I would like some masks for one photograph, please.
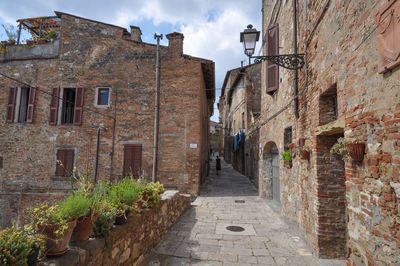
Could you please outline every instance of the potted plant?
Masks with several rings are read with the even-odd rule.
[[[161,199],[161,195],[165,190],[163,186],[160,182],[155,182],[150,183],[147,183],[144,187],[137,202],[141,203],[141,208],[150,208],[157,204],[160,200]]]
[[[42,243],[39,236],[31,236],[20,228],[19,229],[14,223],[11,227],[3,229],[0,228],[0,261],[1,265],[33,265],[36,263],[39,251],[39,247]]]
[[[58,34],[56,30],[54,29],[50,29],[47,33],[47,35],[51,42],[55,42],[54,41],[57,37]]]
[[[309,160],[310,158],[311,148],[308,146],[304,146],[296,148],[296,154],[300,155],[301,158],[305,160]]]
[[[282,159],[284,162],[284,166],[287,168],[292,168],[292,158],[290,150],[285,150],[287,151],[281,152]]]
[[[360,142],[360,140],[358,139],[347,141],[343,138],[339,138],[337,141],[332,147],[330,151],[332,153],[337,153],[341,155],[344,161],[349,161],[350,157],[353,161],[357,162],[361,162],[363,159],[365,147],[365,143]]]
[[[25,214],[31,218],[31,223],[25,227],[27,231],[36,231],[36,232],[44,235],[46,240],[46,252],[48,256],[56,256],[64,254],[68,249],[68,244],[73,230],[76,225],[76,214],[74,202],[70,200],[61,202],[61,206],[57,204],[50,206],[46,202],[35,208],[26,209]]]

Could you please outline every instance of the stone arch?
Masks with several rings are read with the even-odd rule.
[[[279,151],[277,145],[272,141],[265,143],[263,150],[261,168],[260,180],[259,184],[260,194],[261,197],[269,199],[273,199],[273,185],[274,187],[273,180],[273,172],[274,174],[273,165],[273,159],[278,159],[278,166],[279,164],[279,155]],[[279,178],[279,172],[278,175]],[[276,165],[276,161],[275,162]]]

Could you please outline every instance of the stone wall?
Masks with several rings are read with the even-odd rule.
[[[179,218],[190,205],[190,196],[180,194],[176,191],[167,191],[162,195],[162,199],[157,206],[149,210],[145,211],[139,216],[130,216],[126,224],[116,226],[112,229],[111,234],[107,240],[100,238],[91,239],[85,242],[70,245],[69,251],[65,254],[59,257],[48,259],[39,263],[40,266],[54,265],[58,266],[71,265],[143,265],[147,257],[171,227]]]
[[[400,89],[400,67],[395,68],[383,74],[378,73],[378,56],[374,16],[387,1],[335,1],[317,0],[313,1],[298,1],[298,49],[300,53],[307,52],[307,64],[299,73],[299,119],[295,118],[293,100],[293,71],[279,67],[279,89],[272,95],[265,93],[266,74],[266,63],[262,65],[263,84],[261,116],[255,125],[260,127],[260,143],[265,147],[272,142],[276,144],[280,153],[284,147],[284,128],[293,127],[293,143],[298,144],[301,138],[312,148],[310,161],[294,158],[291,170],[280,166],[280,185],[281,213],[299,223],[316,255],[323,258],[347,258],[349,263],[374,265],[381,264],[398,265],[400,256],[399,163]],[[293,40],[292,1],[269,1],[263,0],[263,37],[268,26],[275,23],[279,23],[279,54],[293,54]],[[352,161],[344,162],[328,152],[330,148],[341,135],[348,140],[357,138],[366,144],[364,160],[360,163]],[[268,155],[260,164],[260,184],[268,179]],[[270,187],[260,186],[260,195],[269,195]],[[334,107],[336,93],[337,111]]]

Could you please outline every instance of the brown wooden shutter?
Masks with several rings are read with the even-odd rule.
[[[32,123],[33,121],[34,112],[34,108],[36,93],[36,88],[32,88],[32,86],[30,89],[28,103],[27,117],[27,121],[28,123]]]
[[[133,162],[133,175],[136,177],[138,177],[140,173],[141,168],[142,150],[142,145],[137,145],[133,146],[133,156],[132,154]]]
[[[73,172],[74,164],[74,150],[72,149],[67,149],[65,155],[66,153],[65,160],[65,176],[72,176]]]
[[[53,88],[52,91],[52,96],[50,106],[50,113],[49,124],[52,125],[57,125],[58,115],[59,97],[60,92],[60,88],[59,87],[57,88]]]
[[[84,89],[82,88],[77,88],[76,91],[75,98],[74,117],[74,125],[81,125],[82,123],[83,104],[84,94]]]
[[[268,27],[266,35],[267,40],[266,53],[268,55],[279,55],[279,24],[275,24]],[[266,92],[271,94],[276,91],[279,87],[279,66],[268,61],[267,60],[266,79]]]
[[[73,149],[59,149],[57,150],[56,161],[57,159],[56,166],[56,171],[55,176],[60,177],[72,176],[74,165],[74,154],[75,150]],[[59,161],[61,162],[62,166],[60,165]]]
[[[64,149],[59,149],[57,150],[56,159],[56,169],[55,176],[60,177],[66,176],[65,175],[65,169],[64,171],[65,163],[65,157],[66,153]],[[62,165],[61,167],[60,163],[61,161]]]
[[[124,145],[124,155],[123,174],[124,176],[128,176],[132,173],[134,177],[138,177],[140,173],[141,168],[142,152],[142,145],[140,144],[131,144],[127,145]]]
[[[15,108],[16,100],[17,88],[13,87],[12,86],[9,90],[9,95],[8,100],[7,111],[6,122],[9,123],[13,123],[14,121]]]

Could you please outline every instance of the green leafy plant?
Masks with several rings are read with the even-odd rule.
[[[50,29],[47,33],[48,38],[50,39],[54,39],[56,38],[58,34],[56,30],[54,29]]]
[[[142,182],[138,182],[131,177],[127,177],[119,182],[108,186],[106,194],[106,200],[111,203],[114,208],[117,210],[116,216],[124,215],[126,210],[134,211],[136,210],[134,205],[134,201],[140,194],[144,186]]]
[[[46,203],[42,203],[42,204],[35,208],[29,208],[24,210],[24,213],[31,219],[31,223],[25,226],[25,230],[29,232],[33,232],[37,230],[37,226],[48,224],[61,224],[55,232],[57,238],[61,237],[68,228],[67,222],[74,220],[65,216],[65,213],[61,213],[60,206],[56,204],[51,206]]]
[[[290,151],[291,150],[287,150],[283,152],[281,152],[282,160],[285,162],[292,162],[292,157]]]
[[[59,213],[60,211],[60,216],[67,220],[74,220],[84,216],[87,216],[90,212],[90,208],[92,205],[92,200],[83,193],[79,192],[76,192],[64,200],[59,203],[60,208]]]
[[[143,205],[140,207],[145,208],[150,208],[157,204],[160,200],[161,199],[161,195],[165,190],[162,184],[158,182],[154,183],[153,182],[151,183],[147,183],[144,187],[139,199],[141,201],[137,201],[137,203]]]
[[[8,228],[2,229],[0,227],[0,265],[27,265],[27,256],[32,252],[35,247],[43,246],[43,239],[39,236],[31,236],[25,232],[24,232],[14,224],[13,226]]]
[[[347,144],[352,143],[360,143],[360,140],[358,139],[350,140],[346,140],[343,138],[339,138],[335,144],[331,147],[330,152],[331,153],[336,153],[341,155],[343,160],[345,161],[349,161],[351,157],[350,158],[349,152],[347,146]]]

